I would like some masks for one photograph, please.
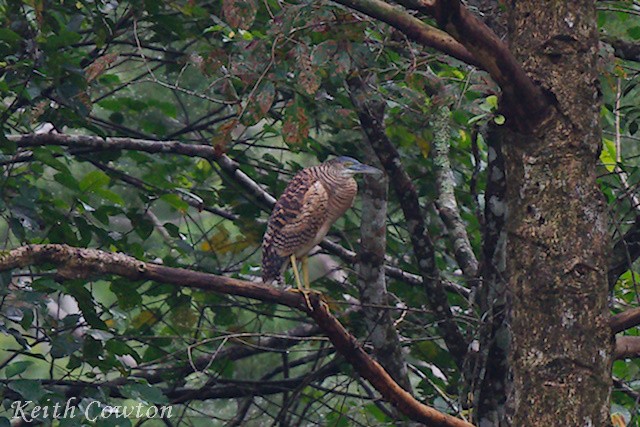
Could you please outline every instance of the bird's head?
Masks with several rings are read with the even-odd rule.
[[[382,171],[374,167],[361,163],[357,160],[353,158],[346,156],[340,156],[329,161],[330,165],[334,168],[345,177],[351,177],[357,174],[374,174],[378,175],[382,174]]]

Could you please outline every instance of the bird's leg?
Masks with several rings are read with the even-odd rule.
[[[308,265],[308,257],[304,256],[301,260],[302,265],[302,269],[304,284],[306,287],[306,293],[316,293],[320,295],[320,303],[326,307],[328,311],[329,308],[324,299],[321,292],[310,288],[310,283]]]
[[[304,289],[300,279],[300,275],[297,266],[297,262],[295,254],[290,255],[290,259],[298,291],[302,293],[305,299],[306,304],[309,310],[313,311],[309,298],[307,289]],[[304,260],[303,262],[303,269],[304,267]],[[304,259],[307,257],[303,257],[303,261]]]
[[[311,290],[310,285],[309,275],[308,264],[308,256],[304,256],[301,261],[302,263],[302,270],[305,288],[310,291]]]

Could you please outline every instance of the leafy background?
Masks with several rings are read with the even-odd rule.
[[[19,151],[6,135],[53,132],[211,145],[238,163],[241,171],[271,194],[279,195],[294,172],[338,154],[361,157],[366,147],[345,80],[354,72],[375,74],[380,97],[387,105],[385,127],[418,191],[437,250],[437,263],[447,280],[468,287],[459,271],[446,230],[432,205],[436,194],[431,150],[434,135],[428,119],[440,105],[450,108],[450,154],[460,212],[476,254],[481,250],[487,149],[483,136],[488,126],[502,126],[496,87],[485,74],[437,52],[415,45],[390,27],[328,2],[220,1],[121,2],[111,1],[52,2],[11,0],[0,6],[0,70],[1,116],[0,236],[4,250],[30,243],[60,243],[126,253],[139,259],[251,280],[259,274],[259,248],[269,210],[215,162],[203,158],[128,150],[43,146]],[[1,274],[0,371],[5,426],[16,398],[54,404],[75,396],[81,407],[94,399],[107,404],[175,405],[172,420],[112,419],[99,425],[212,425],[322,424],[327,425],[394,425],[394,415],[316,331],[278,348],[274,339],[308,321],[296,311],[246,299],[152,283],[110,278],[57,282],[51,273],[32,270]],[[613,235],[624,235],[637,216],[636,187],[638,180],[638,63],[618,53],[621,41],[634,46],[640,38],[638,7],[634,2],[600,2],[602,113],[604,135],[600,183],[609,203]],[[389,305],[401,336],[415,394],[442,411],[465,414],[462,379],[437,332],[421,288],[390,278],[387,286],[397,302]],[[639,367],[637,359],[615,361],[614,421],[637,425]],[[331,298],[334,312],[347,308],[345,294],[356,296],[354,266],[337,258],[315,256],[314,270],[338,269],[313,284]],[[389,194],[387,253],[395,266],[415,273],[405,221],[394,193]],[[361,212],[359,201],[333,228],[330,237],[349,249],[357,250]],[[638,275],[635,268],[624,273],[613,291],[613,311],[638,306]],[[482,318],[466,298],[451,293],[450,301],[467,335],[473,336]],[[368,338],[361,316],[355,312],[342,320],[362,341]],[[84,423],[80,411],[74,419],[60,420],[60,426]],[[256,393],[254,387],[279,386],[278,391]]]

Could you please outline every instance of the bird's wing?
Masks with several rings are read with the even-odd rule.
[[[299,174],[292,180],[274,208],[267,232],[270,236],[270,243],[280,256],[289,256],[312,241],[327,218],[328,193],[322,184],[309,174]]]

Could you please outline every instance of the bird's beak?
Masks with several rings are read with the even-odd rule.
[[[382,175],[383,173],[382,171],[374,167],[365,164],[359,163],[360,164],[355,164],[349,167],[350,170],[354,173],[365,174]]]

